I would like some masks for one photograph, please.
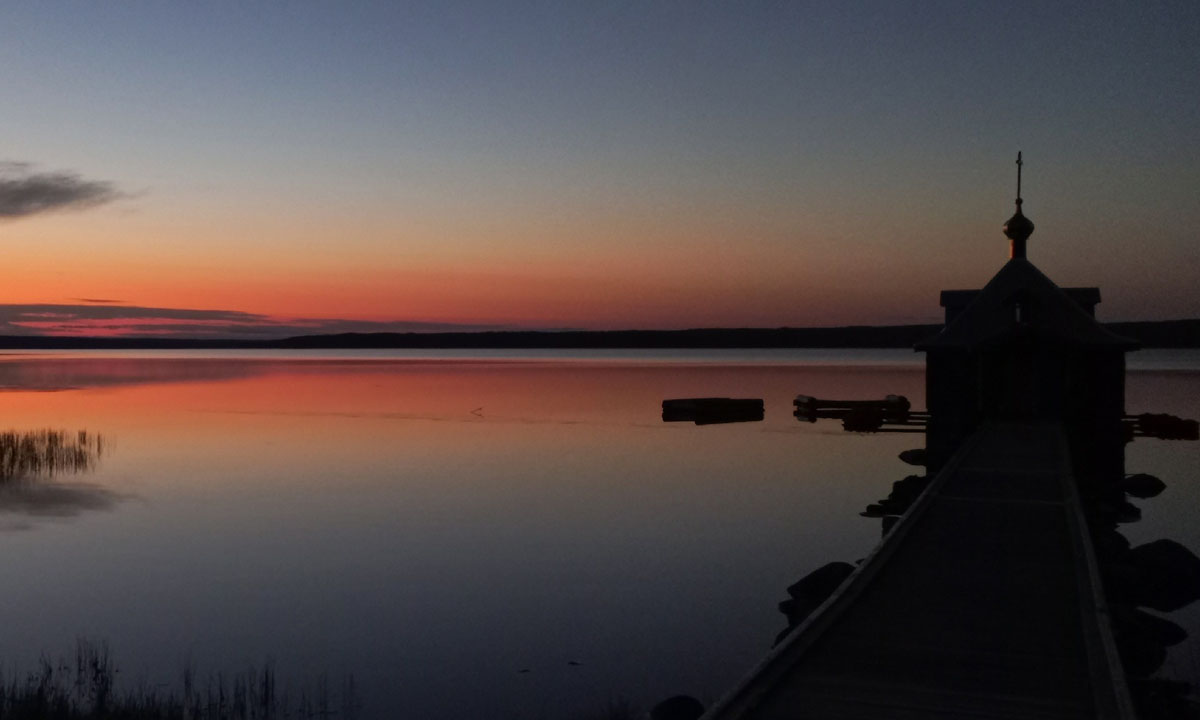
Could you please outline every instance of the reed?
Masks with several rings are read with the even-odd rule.
[[[70,432],[64,430],[45,429],[30,431],[0,431],[0,483],[11,483],[34,477],[53,477],[60,474],[72,474],[90,472],[105,452],[103,436],[83,430]]]
[[[331,692],[326,677],[319,678],[315,684],[301,686],[293,696],[286,690],[280,693],[274,670],[270,665],[231,675],[215,674],[199,682],[193,667],[184,667],[179,688],[167,689],[144,687],[121,690],[116,683],[118,669],[112,660],[107,645],[79,639],[73,660],[42,658],[33,672],[6,675],[0,672],[0,720],[305,720],[313,718],[356,719],[362,706],[356,695],[353,678],[347,678],[338,692]]]

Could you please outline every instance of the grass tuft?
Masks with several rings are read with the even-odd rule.
[[[43,657],[34,670],[26,674],[0,675],[0,720],[299,720],[335,718],[355,720],[361,707],[356,695],[353,677],[347,678],[336,697],[329,692],[327,678],[321,677],[314,688],[301,687],[296,704],[291,703],[287,692],[279,694],[273,668],[269,666],[229,676],[218,674],[199,683],[191,666],[184,669],[179,690],[146,689],[118,690],[115,681],[118,671],[105,644],[97,645],[82,639],[77,642],[74,663]]]

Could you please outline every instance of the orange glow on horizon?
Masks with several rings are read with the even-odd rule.
[[[476,217],[452,221],[415,217],[408,229],[397,228],[395,219],[362,217],[350,226],[322,216],[271,220],[229,207],[215,217],[177,208],[175,212],[119,213],[115,211],[52,216],[4,226],[10,249],[0,304],[72,304],[79,298],[107,298],[142,307],[240,311],[283,321],[300,318],[446,323],[511,327],[603,329],[720,326],[809,326],[881,321],[901,296],[937,315],[936,295],[921,297],[883,263],[862,261],[880,256],[868,251],[847,255],[844,248],[825,238],[798,239],[788,227],[805,219],[793,215],[770,223],[742,214],[725,217],[706,212],[684,219],[641,211],[617,218],[568,212],[552,219]],[[846,277],[855,277],[853,297],[847,298]]]
[[[919,302],[914,291],[880,276],[859,286],[857,297],[846,298],[836,274],[816,271],[837,266],[832,262],[813,262],[797,267],[695,266],[685,273],[662,272],[659,263],[616,261],[600,266],[577,268],[531,264],[486,268],[384,268],[350,271],[299,268],[269,272],[249,267],[176,269],[129,263],[102,269],[54,270],[34,264],[7,283],[4,303],[72,303],[74,298],[99,297],[147,307],[231,310],[259,314],[282,320],[299,318],[460,323],[523,327],[599,329],[718,326],[833,325],[884,317],[898,295]],[[927,303],[935,314],[935,299]]]

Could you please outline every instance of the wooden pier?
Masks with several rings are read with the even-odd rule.
[[[1072,477],[1070,459],[1062,426],[1052,422],[996,422],[983,425],[954,454],[916,503],[833,596],[796,629],[740,684],[703,717],[712,720],[915,718],[1134,718],[1133,712],[1113,643],[1104,597]]]
[[[1125,495],[1152,496],[1161,490],[1161,480],[1125,475],[1124,443],[1141,436],[1185,440],[1200,436],[1197,422],[1156,414],[1124,414],[1125,355],[1138,343],[1111,333],[1095,320],[1098,288],[1060,288],[1028,260],[1026,250],[1034,225],[1021,211],[1019,152],[1016,211],[1003,228],[1011,242],[1009,259],[982,289],[942,291],[945,325],[937,335],[914,346],[926,354],[926,411],[913,411],[906,397],[890,396],[881,401],[829,401],[801,395],[794,402],[798,421],[839,418],[850,432],[924,432],[926,446],[909,451],[907,461],[925,465],[929,475],[897,482],[890,497],[863,514],[884,519],[885,539],[856,567],[832,562],[789,588],[790,599],[780,604],[791,626],[780,642],[746,678],[703,716],[708,720],[834,720],[940,718],[1133,720],[1136,702],[1180,701],[1185,688],[1165,689],[1157,700],[1147,680],[1166,656],[1166,647],[1187,637],[1184,629],[1136,609],[1142,606],[1169,612],[1200,598],[1200,557],[1166,539],[1132,549],[1114,527],[1139,515]],[[1105,553],[1105,571],[1122,609],[1115,622],[1137,694],[1131,700],[1078,488],[1087,488],[1089,516]]]

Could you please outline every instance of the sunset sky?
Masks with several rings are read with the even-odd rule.
[[[41,332],[257,336],[351,330],[482,328],[660,328],[936,322],[939,289],[981,286],[1008,256],[1001,226],[1013,210],[1016,151],[1025,151],[1025,212],[1038,226],[1029,243],[1029,258],[1061,285],[1100,285],[1106,321],[1200,316],[1200,3],[764,2],[24,2],[0,4],[0,334]]]

